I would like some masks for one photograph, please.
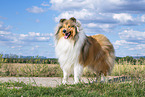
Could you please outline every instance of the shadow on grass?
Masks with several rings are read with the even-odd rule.
[[[125,82],[130,82],[131,81],[141,79],[139,78],[132,77],[126,76],[118,76],[111,78],[107,80],[107,83],[116,83]],[[95,79],[90,79],[92,80],[88,79],[88,83],[84,83],[87,84],[100,83],[106,83],[106,82],[101,81],[97,81],[97,82],[93,80]]]
[[[116,77],[112,79],[109,79],[108,81],[109,83],[118,82],[122,82],[131,81],[133,79],[131,77],[125,76],[118,76],[120,77]]]

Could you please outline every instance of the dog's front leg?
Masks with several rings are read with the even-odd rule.
[[[65,84],[68,82],[69,74],[66,70],[63,70],[63,79],[62,83]]]
[[[79,64],[75,64],[74,67],[74,84],[78,83],[79,82],[83,72],[83,66]]]

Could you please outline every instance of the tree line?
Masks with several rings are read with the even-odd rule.
[[[12,55],[7,54],[3,55],[4,54],[0,54],[0,62],[5,63],[26,63],[41,64],[58,64],[58,60],[55,58],[49,58],[38,56],[20,56],[14,55],[10,54]]]
[[[123,64],[136,65],[145,65],[145,58],[143,57],[135,57],[135,58],[131,56],[127,56],[125,57],[116,57],[115,61],[116,61],[117,64]]]
[[[41,64],[58,64],[58,60],[55,58],[48,58],[40,56],[21,56],[10,54],[4,54],[6,55],[0,54],[0,62],[3,63],[26,63]],[[124,57],[116,57],[115,62],[118,64],[123,64],[121,65],[125,64],[136,65],[138,64],[141,65],[145,65],[145,58],[143,57],[138,58],[134,58],[131,56],[128,56]]]

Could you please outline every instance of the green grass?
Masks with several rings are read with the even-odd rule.
[[[89,84],[82,83],[74,85],[61,85],[53,88],[51,87],[45,87],[39,86],[41,87],[36,86],[32,86],[32,84],[26,84],[22,82],[9,82],[1,83],[0,81],[0,97],[51,97],[49,96],[58,97],[94,97],[130,97],[144,97],[145,91],[145,81],[143,81],[135,80],[131,82],[119,83],[87,83]]]

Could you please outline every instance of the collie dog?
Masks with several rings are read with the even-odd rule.
[[[113,45],[111,43],[105,36],[101,34],[90,36],[86,36],[81,26],[81,23],[73,17],[68,20],[66,19],[62,19],[60,20],[55,33],[55,46],[56,55],[60,64],[60,66],[63,71],[63,79],[62,83],[67,83],[68,78],[70,74],[74,73],[74,83],[78,83],[80,80],[83,70],[83,68],[87,66],[96,72],[96,82],[98,78],[100,78],[106,82],[105,80],[106,78],[104,77],[111,73],[112,69],[114,65],[115,56],[114,51]]]

